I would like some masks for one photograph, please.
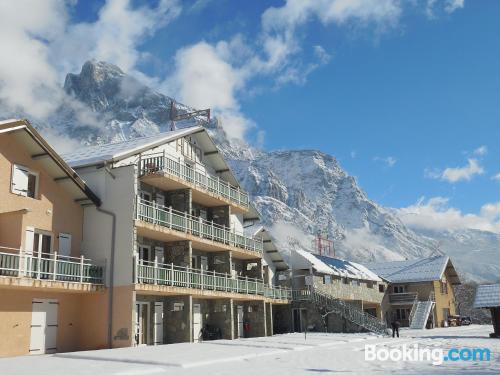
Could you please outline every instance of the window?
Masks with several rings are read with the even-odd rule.
[[[405,293],[405,287],[401,285],[397,286],[394,286],[393,288],[393,292],[396,293]]]
[[[441,280],[440,283],[440,290],[441,294],[448,294],[448,289],[446,280]]]
[[[360,284],[359,280],[357,280],[353,279],[351,283],[353,286],[360,286]]]
[[[383,284],[379,284],[379,291],[380,293],[384,293],[385,291],[385,285]]]
[[[409,309],[401,308],[397,308],[395,312],[396,312],[396,319],[401,320],[407,320],[409,317]]]
[[[324,275],[323,283],[326,284],[330,284],[332,283],[331,276],[329,275]]]
[[[184,303],[182,302],[178,303],[175,303],[174,302],[172,311],[179,312],[179,311],[183,311],[184,309]]]
[[[350,283],[350,280],[347,278],[343,278],[343,283],[347,285],[351,284]]]
[[[38,194],[38,173],[32,171],[25,167],[18,165],[13,165],[12,175],[11,188],[12,193],[32,198],[36,198]]]

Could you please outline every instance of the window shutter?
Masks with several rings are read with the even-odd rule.
[[[33,227],[26,227],[25,232],[25,238],[24,249],[26,253],[31,254],[33,253],[34,243],[34,239],[35,231]]]
[[[69,234],[64,233],[60,233],[59,236],[59,255],[68,256],[72,255],[71,254],[71,242],[72,236]]]
[[[29,171],[17,165],[13,165],[12,181],[12,185],[11,189],[13,193],[25,196],[27,196],[28,191],[29,177]]]

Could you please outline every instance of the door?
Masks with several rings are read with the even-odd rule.
[[[292,310],[293,318],[293,331],[296,332],[303,332],[302,313],[301,309],[294,309]]]
[[[200,341],[200,338],[202,326],[201,304],[193,304],[193,342],[195,342],[196,343]]]
[[[243,306],[237,306],[237,338],[239,338],[243,337],[244,329],[244,313]]]
[[[60,233],[59,236],[59,252],[58,254],[62,256],[70,256],[71,254],[71,244],[72,236],[69,234],[64,233]]]
[[[155,202],[157,206],[157,210],[155,210],[155,217],[158,222],[162,223],[166,223],[167,216],[167,212],[165,206],[165,199],[164,195],[160,194],[156,194],[155,201]]]
[[[208,271],[208,257],[204,256],[201,256],[200,259],[200,269],[204,272]]]
[[[147,345],[148,339],[148,332],[149,324],[148,313],[149,307],[147,302],[136,302],[135,327],[136,325],[135,336],[135,342],[136,346],[143,345]]]
[[[163,307],[163,302],[154,302],[154,345],[159,345],[163,344],[163,320],[164,316]]]
[[[150,246],[146,245],[141,245],[141,244],[137,247],[139,247],[139,262],[142,264],[149,264],[148,262],[152,261],[151,260],[151,250]]]
[[[164,252],[164,248],[159,246],[156,246],[155,249],[155,259],[158,264],[163,264],[165,263]]]
[[[58,304],[57,300],[41,299],[34,299],[32,302],[32,320],[31,325],[30,354],[42,354],[53,353],[57,351],[58,310]]]

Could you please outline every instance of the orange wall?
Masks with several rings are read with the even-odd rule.
[[[101,303],[94,304],[88,303],[106,299],[106,293],[97,293],[93,296],[88,295],[68,293],[58,293],[38,291],[21,291],[13,289],[0,289],[0,295],[1,299],[0,310],[0,357],[23,355],[29,354],[30,339],[31,333],[32,302],[34,298],[49,299],[55,299],[59,302],[58,311],[58,325],[57,344],[58,352],[74,351],[89,348],[102,348],[106,346],[106,330],[102,327],[107,320],[106,307]],[[88,336],[96,334],[90,340]]]
[[[24,246],[24,231],[26,226],[32,226],[38,229],[53,232],[53,249],[58,251],[58,242],[57,237],[59,233],[68,233],[72,235],[72,256],[79,256],[82,238],[83,210],[81,206],[77,204],[68,192],[61,186],[70,182],[57,183],[44,169],[39,161],[33,160],[25,148],[17,142],[11,134],[0,134],[0,215],[3,219],[8,213],[28,208],[31,212],[23,214],[23,228],[19,228],[15,231],[0,230],[0,246],[7,246],[3,243],[16,243],[20,231],[21,245]],[[19,164],[27,167],[34,171],[39,172],[38,199],[34,199],[10,193],[12,169],[12,164]]]

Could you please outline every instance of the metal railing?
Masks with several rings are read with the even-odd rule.
[[[387,325],[383,322],[354,305],[342,300],[335,298],[313,288],[300,290],[293,290],[292,295],[294,301],[308,301],[313,303],[328,314],[333,312],[338,314],[351,322],[372,332],[387,335]]]
[[[233,186],[219,177],[211,175],[204,170],[199,170],[187,163],[179,161],[162,153],[141,158],[139,162],[139,174],[141,177],[151,174],[156,174],[160,172],[164,172],[182,179],[202,189],[219,195],[241,206],[245,207],[249,207],[249,195],[238,187]]]
[[[389,302],[395,304],[413,304],[418,295],[416,292],[407,292],[403,293],[393,293],[389,294]]]
[[[227,292],[255,295],[260,295],[269,298],[285,300],[290,300],[292,296],[290,289],[286,288],[269,286],[264,284],[263,280],[259,279],[244,277],[234,277],[230,274],[178,266],[171,264],[162,264],[155,262],[144,261],[135,259],[135,271],[136,283],[145,284],[161,285]]]
[[[181,232],[188,233],[201,238],[207,239],[228,245],[260,253],[264,252],[262,239],[249,237],[229,230],[225,227],[203,219],[200,217],[196,217],[189,215],[185,212],[176,211],[169,207],[160,206],[154,202],[146,201],[136,196],[137,203],[136,212],[136,219],[147,222],[159,225]]]
[[[410,327],[413,320],[417,309],[418,303],[418,293],[413,293],[415,294],[410,313],[408,321],[409,321],[409,325]]]
[[[93,264],[91,260],[82,256],[78,258],[74,257],[58,255],[57,252],[51,253],[40,253],[35,255],[18,250],[11,253],[9,248],[9,252],[0,252],[0,276],[21,277],[44,280],[62,281],[82,283],[103,284],[104,280],[104,267]],[[5,248],[0,248],[0,250],[8,250]]]

